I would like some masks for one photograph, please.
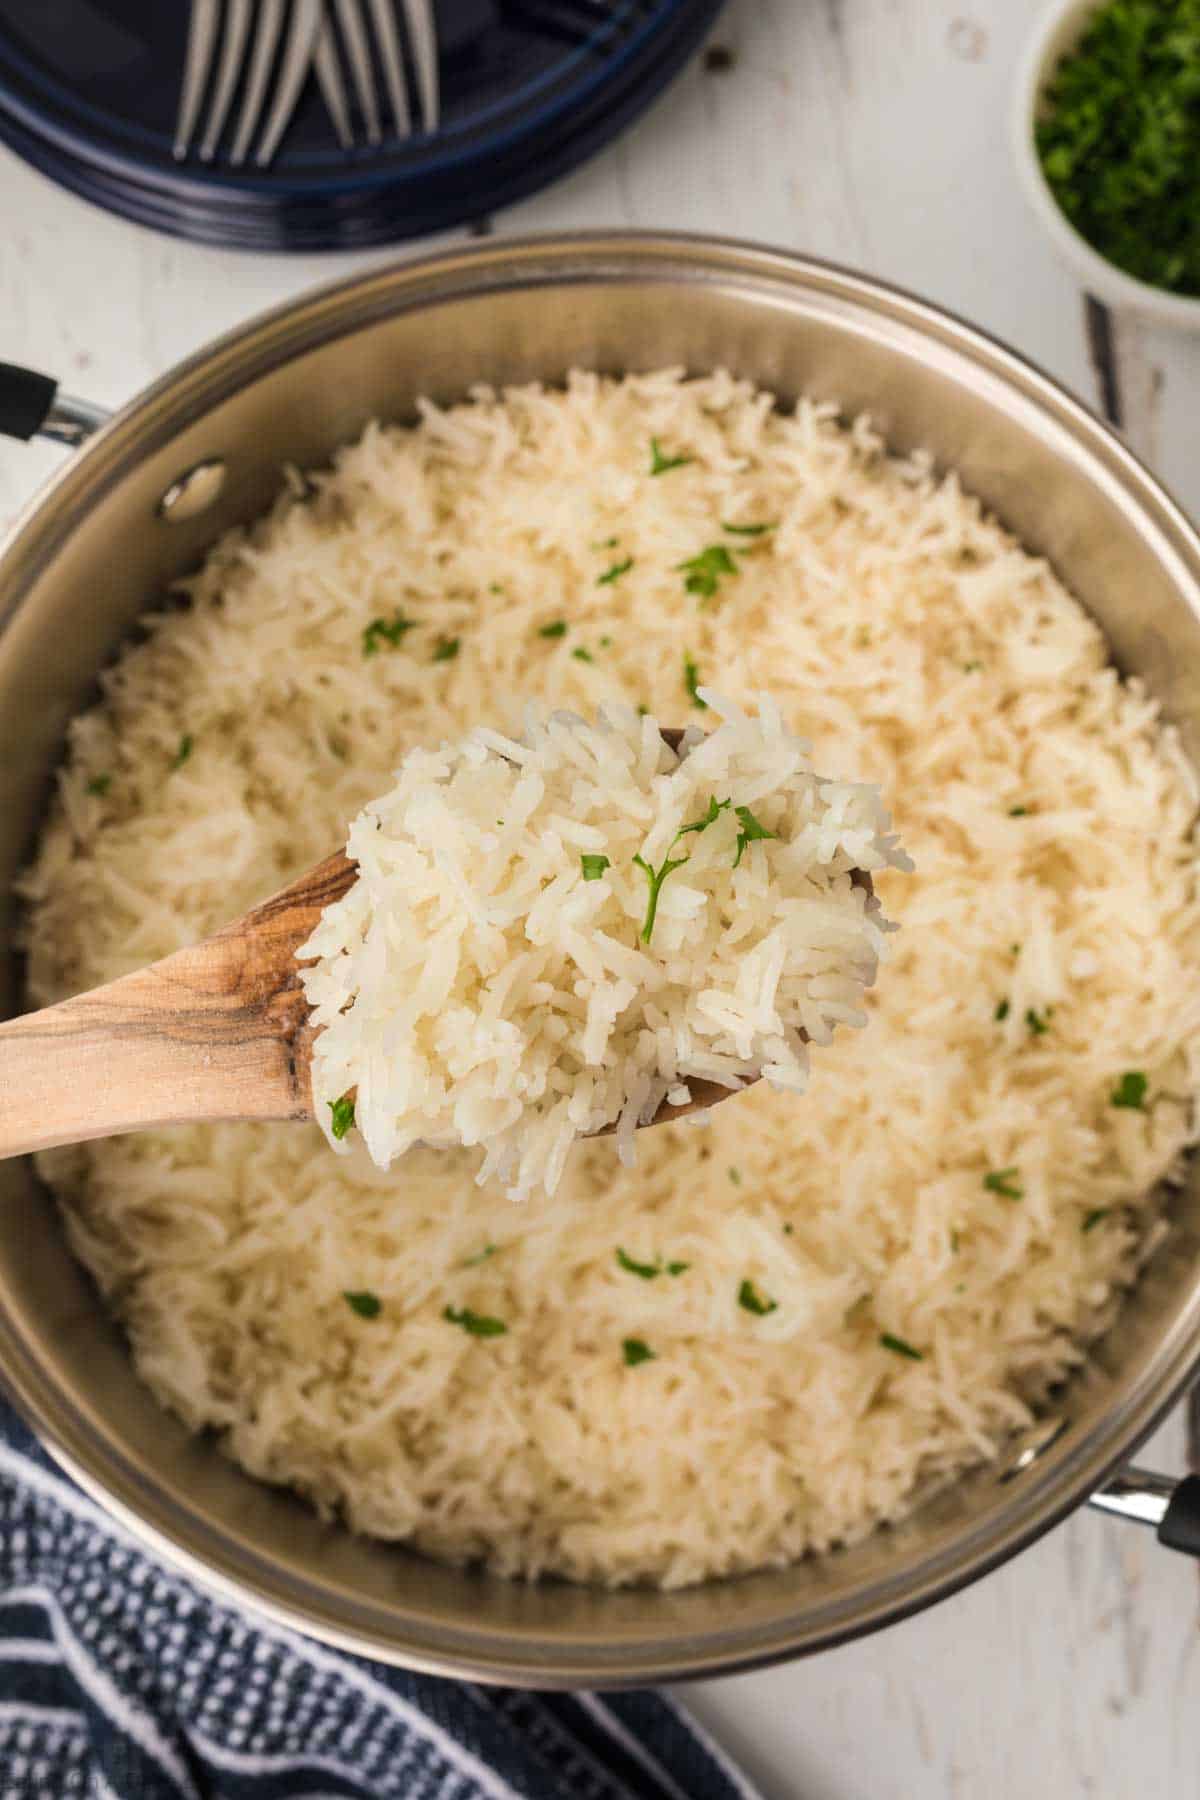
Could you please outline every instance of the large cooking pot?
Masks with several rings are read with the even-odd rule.
[[[0,1010],[21,1005],[10,886],[33,844],[69,718],[89,701],[97,671],[171,579],[194,566],[219,532],[260,512],[277,492],[283,463],[322,464],[373,415],[409,419],[419,394],[452,401],[477,382],[557,381],[574,365],[618,372],[678,363],[699,372],[722,364],[790,399],[803,390],[872,413],[896,447],[928,446],[1031,547],[1046,554],[1105,629],[1118,662],[1160,695],[1200,763],[1200,540],[1176,507],[1107,428],[1021,359],[935,309],[860,277],[769,251],[678,237],[606,235],[523,242],[443,255],[366,275],[273,312],[190,359],[107,423],[26,372],[0,374],[0,428],[86,442],[15,528],[0,561]],[[1002,1460],[929,1497],[908,1521],[848,1551],[679,1593],[593,1591],[551,1581],[533,1587],[448,1568],[319,1522],[300,1500],[251,1480],[160,1410],[136,1378],[123,1343],[68,1249],[55,1207],[24,1161],[0,1165],[0,1369],[18,1403],[67,1470],[153,1550],[221,1592],[335,1644],[398,1663],[486,1680],[572,1687],[655,1681],[723,1671],[832,1645],[929,1604],[1017,1552],[1087,1497],[1150,1522],[1180,1548],[1200,1545],[1200,1485],[1119,1470],[1200,1364],[1200,1181],[1170,1198],[1173,1228],[1115,1326],[1041,1421]]]

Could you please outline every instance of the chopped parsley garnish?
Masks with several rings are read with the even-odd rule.
[[[382,1309],[382,1304],[378,1296],[369,1291],[343,1291],[343,1297],[351,1309],[362,1318],[371,1319],[378,1317]]]
[[[86,792],[90,795],[102,797],[108,793],[112,780],[112,775],[108,773],[103,773],[89,779],[86,785]]]
[[[1126,1071],[1110,1095],[1110,1102],[1113,1107],[1137,1110],[1144,1110],[1144,1104],[1148,1086],[1147,1076],[1141,1071]]]
[[[1065,216],[1095,250],[1125,272],[1162,290],[1200,295],[1200,245],[1195,226],[1196,169],[1200,153],[1200,127],[1196,75],[1200,38],[1195,0],[1113,0],[1092,12],[1072,51],[1058,63],[1034,137],[1045,178]]]
[[[565,620],[560,619],[547,624],[539,628],[538,635],[544,639],[559,639],[565,636],[569,627]]]
[[[639,717],[643,717],[648,716],[650,708],[643,703],[639,703],[636,710]]]
[[[1052,1009],[1046,1009],[1046,1014],[1040,1014],[1035,1008],[1028,1008],[1025,1014],[1025,1022],[1029,1030],[1033,1035],[1038,1036],[1045,1034],[1049,1030],[1048,1021]]]
[[[597,585],[609,585],[614,583],[633,567],[634,561],[633,556],[628,556],[613,564],[597,578]]]
[[[707,811],[701,818],[682,827],[677,834],[676,839],[690,833],[697,833],[702,832],[710,825],[716,821],[721,812],[729,808],[732,803],[728,798],[718,804],[714,795],[710,800]]]
[[[707,710],[707,703],[698,695],[699,675],[698,666],[691,656],[685,653],[683,664],[683,684],[686,692],[689,696],[693,705],[702,710]]]
[[[191,755],[194,747],[194,741],[191,734],[184,734],[179,743],[178,748],[171,764],[172,770],[177,770],[185,764]]]
[[[604,873],[610,866],[610,860],[605,854],[591,854],[585,853],[580,856],[583,879],[589,882],[601,879]]]
[[[1009,1015],[1011,1009],[1009,999],[1005,996],[997,1005],[995,1009],[994,1016],[996,1022],[1003,1022]]]
[[[742,1180],[741,1171],[736,1167],[732,1166],[727,1170],[729,1182],[736,1186],[740,1186]]]
[[[648,882],[647,908],[640,934],[642,941],[648,944],[653,933],[659,897],[662,886],[669,874],[690,860],[686,857],[672,859],[669,855],[656,870],[638,854],[633,857],[634,865],[641,869]]]
[[[1016,1201],[1024,1198],[1024,1189],[1013,1179],[1019,1174],[1016,1165],[1007,1168],[986,1173],[983,1178],[982,1185],[984,1189],[1007,1199]]]
[[[706,813],[699,819],[680,828],[668,849],[668,854],[657,871],[639,855],[635,855],[633,862],[646,876],[649,888],[646,914],[640,934],[643,942],[650,942],[656,916],[659,892],[668,875],[690,859],[686,857],[672,859],[669,853],[684,835],[705,831],[731,803],[728,799],[719,803],[712,795]]]
[[[1081,1225],[1081,1232],[1085,1234],[1090,1232],[1104,1220],[1109,1214],[1110,1208],[1099,1208],[1091,1211],[1084,1218]]]
[[[735,810],[740,826],[737,842],[737,850],[733,866],[735,870],[739,865],[745,850],[749,843],[755,841],[776,839],[778,834],[768,830],[759,823],[748,807],[738,805]]]
[[[658,476],[694,462],[694,458],[686,455],[672,457],[664,455],[657,437],[652,437],[650,441],[651,453],[651,463],[649,471],[651,476]]]
[[[644,1280],[654,1279],[665,1271],[670,1276],[679,1276],[691,1266],[687,1261],[670,1261],[664,1264],[659,1259],[652,1263],[637,1262],[623,1247],[618,1246],[615,1252],[615,1259],[622,1269]]]
[[[635,1367],[650,1360],[655,1360],[657,1355],[643,1340],[636,1338],[626,1338],[621,1341],[625,1366]]]
[[[1022,805],[1018,805],[1009,809],[1008,817],[1022,817],[1028,815],[1029,809]]]
[[[496,595],[503,595],[505,590],[502,584],[495,582],[490,582],[488,589],[489,593]]]
[[[494,1243],[488,1243],[478,1252],[463,1261],[460,1266],[465,1269],[479,1266],[490,1259],[501,1247]]]
[[[595,550],[608,549],[615,547],[619,542],[619,536],[613,535],[597,542],[590,547]]]
[[[338,1140],[343,1139],[355,1123],[355,1101],[347,1095],[333,1102],[327,1102],[332,1112],[331,1129],[333,1137]]]
[[[738,1290],[738,1303],[741,1308],[756,1316],[765,1317],[777,1310],[778,1303],[774,1300],[759,1294],[753,1282],[749,1279],[743,1279]]]
[[[776,521],[769,522],[746,524],[738,524],[722,521],[722,529],[731,534],[752,538],[758,537],[775,529]]]
[[[676,565],[677,570],[685,573],[685,591],[701,596],[704,601],[716,595],[722,577],[737,574],[738,566],[726,545],[716,544],[707,547],[695,556]]]
[[[432,660],[435,664],[453,660],[458,656],[461,643],[459,637],[447,638],[439,635],[433,653]]]
[[[618,1247],[615,1253],[616,1261],[622,1269],[645,1280],[656,1278],[661,1272],[661,1266],[658,1262],[652,1263],[639,1262],[630,1256],[622,1247]]]
[[[608,635],[602,635],[599,641],[599,647],[603,649],[611,648],[613,641],[612,637]]]
[[[573,658],[582,662],[589,663],[594,662],[594,658],[589,650],[582,646],[577,646],[571,653]]]
[[[983,666],[981,661],[977,660],[973,660],[963,664],[963,672],[968,673],[978,672]]]
[[[407,618],[398,610],[391,619],[380,617],[372,620],[362,633],[362,655],[369,657],[378,653],[384,643],[392,647],[399,647],[408,631],[415,628],[415,622]]]
[[[924,1360],[924,1353],[918,1350],[901,1337],[888,1332],[880,1334],[879,1342],[882,1347],[896,1354],[911,1360],[918,1361]]]
[[[448,1305],[443,1310],[442,1316],[446,1321],[459,1326],[470,1335],[489,1338],[506,1334],[507,1326],[504,1322],[492,1316],[477,1313],[466,1307],[458,1308]]]
[[[951,1229],[949,1236],[949,1243],[952,1254],[958,1254],[960,1247],[960,1237],[957,1230]]]
[[[783,1230],[786,1235],[792,1235],[794,1231],[794,1227],[791,1222],[786,1222],[783,1226]]]

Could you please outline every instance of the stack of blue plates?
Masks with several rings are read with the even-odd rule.
[[[0,9],[0,137],[35,167],[87,199],[145,225],[208,243],[262,250],[306,250],[361,247],[424,234],[474,220],[547,184],[604,144],[657,95],[693,51],[720,7],[716,0],[433,0],[441,48],[439,129],[377,146],[341,150],[315,84],[309,83],[270,168],[173,159],[172,148],[190,8],[175,0],[5,0]]]

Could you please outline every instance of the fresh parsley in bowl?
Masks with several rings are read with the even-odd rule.
[[[1174,325],[1200,329],[1200,0],[1063,0],[1049,12],[1031,48],[1018,91],[1016,150],[1030,200],[1060,250],[1081,275],[1090,291]]]

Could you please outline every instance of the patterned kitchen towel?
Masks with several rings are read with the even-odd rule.
[[[653,1692],[557,1695],[497,1689],[404,1673],[324,1648],[297,1634],[239,1613],[144,1555],[131,1538],[57,1470],[13,1412],[0,1400],[0,1800],[402,1800],[759,1800],[749,1783],[671,1696]]]

